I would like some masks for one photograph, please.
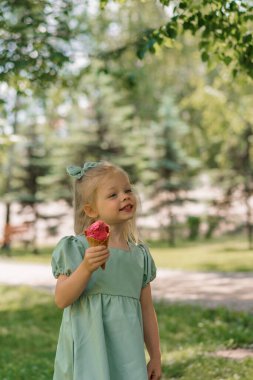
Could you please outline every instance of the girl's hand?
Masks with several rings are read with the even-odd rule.
[[[86,249],[84,259],[84,265],[86,269],[89,273],[92,273],[108,260],[109,256],[109,251],[107,247],[105,246],[97,246],[95,247],[90,247]]]
[[[162,374],[161,371],[161,360],[159,359],[150,359],[149,363],[147,365],[148,376],[148,380],[157,380],[161,379]]]

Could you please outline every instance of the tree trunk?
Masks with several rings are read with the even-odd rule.
[[[172,211],[171,207],[169,207],[169,220],[168,231],[169,245],[171,246],[175,246],[176,241],[175,234],[175,217]]]
[[[246,168],[245,173],[245,202],[247,210],[246,223],[247,233],[249,246],[249,250],[253,248],[252,239],[253,241],[252,232],[252,214],[251,209],[250,200],[252,193],[252,171],[251,162],[252,138],[253,134],[252,125],[249,123],[247,123],[247,127],[245,133],[245,139],[246,147],[244,157],[244,167]]]
[[[11,247],[11,234],[10,230],[11,224],[11,202],[7,200],[6,205],[6,211],[5,222],[4,231],[3,244],[1,248],[1,249],[5,250],[9,253],[10,253]],[[12,166],[13,168],[14,158],[13,145],[11,145],[9,149],[8,155],[7,172],[7,178],[6,183],[5,192],[8,196],[11,190]],[[13,111],[14,115],[13,130],[13,134],[17,134],[17,124],[18,102],[18,94],[16,93],[15,103],[14,106]]]
[[[33,229],[33,238],[31,242],[32,244],[32,250],[34,254],[38,254],[39,252],[37,244],[37,228],[38,216],[37,205],[35,204],[34,203],[32,207],[33,209],[34,218]]]
[[[252,220],[252,215],[250,203],[250,195],[246,195],[245,201],[247,210],[247,212],[246,226],[248,241],[250,251],[253,247],[253,231]]]
[[[11,242],[10,223],[10,204],[8,201],[6,204],[6,213],[5,222],[3,239],[3,243],[1,247],[2,250],[6,252],[8,256],[10,255],[11,247]]]

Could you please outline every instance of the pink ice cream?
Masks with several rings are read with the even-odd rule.
[[[95,247],[100,245],[104,245],[108,247],[109,236],[110,232],[109,226],[107,224],[100,220],[98,220],[89,226],[84,232],[88,242],[91,247]],[[100,265],[104,271],[105,268],[105,264]]]
[[[87,238],[92,238],[98,241],[102,242],[108,239],[110,230],[108,225],[102,221],[100,219],[92,224],[85,230],[85,234]]]

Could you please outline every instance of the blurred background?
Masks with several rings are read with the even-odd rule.
[[[0,199],[0,231],[3,250],[9,251],[11,244],[22,243],[38,253],[38,246],[54,244],[63,234],[73,233],[72,218],[72,185],[66,174],[65,167],[70,164],[82,165],[85,161],[108,160],[120,165],[127,170],[141,197],[139,225],[144,238],[161,239],[174,246],[177,240],[188,239],[194,240],[227,234],[243,234],[252,247],[252,153],[253,133],[252,54],[251,18],[241,2],[229,2],[223,10],[218,1],[212,8],[207,1],[205,7],[197,2],[143,1],[127,1],[123,3],[115,1],[24,1],[2,1],[1,5],[0,122],[0,166],[1,170]],[[223,22],[225,8],[229,17],[228,23]]]
[[[85,161],[108,160],[123,167],[128,172],[140,198],[138,224],[142,238],[147,241],[159,270],[155,289],[163,300],[155,303],[160,330],[164,379],[203,380],[203,373],[206,380],[253,380],[253,358],[238,361],[217,357],[217,350],[242,348],[252,354],[253,328],[252,310],[253,236],[253,42],[252,33],[253,1],[188,0],[0,0],[0,294],[0,342],[0,378],[7,380],[47,380],[52,378],[54,357],[61,317],[53,302],[53,283],[50,267],[52,249],[62,236],[73,234],[72,182],[66,173],[66,166],[73,164],[82,166]],[[43,272],[47,281],[42,288],[37,273]],[[210,296],[215,297],[216,307],[207,307]],[[194,274],[201,272],[199,284],[194,282]],[[189,282],[180,288],[181,281],[187,278],[190,272]]]

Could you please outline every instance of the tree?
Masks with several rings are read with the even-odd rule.
[[[10,230],[11,208],[11,204],[12,200],[10,194],[12,190],[12,179],[13,167],[15,166],[16,160],[15,152],[16,144],[12,143],[7,145],[8,147],[3,165],[4,171],[5,176],[3,176],[3,188],[2,190],[4,194],[4,198],[6,206],[6,215],[5,219],[4,236],[2,248],[9,250],[9,238],[8,233],[5,233],[6,231]],[[12,123],[12,131],[14,136],[18,136],[17,131],[18,119],[17,117],[20,105],[20,95],[18,91],[14,91],[14,100],[12,106],[13,116]],[[2,129],[3,131],[3,138],[4,144],[7,136],[7,142],[8,140],[8,136],[9,135],[5,136],[5,130],[4,125]]]
[[[45,176],[49,169],[46,158],[48,154],[46,147],[44,135],[40,132],[40,124],[28,124],[28,129],[23,134],[26,140],[23,146],[22,153],[21,151],[22,156],[18,164],[13,171],[13,186],[12,191],[15,195],[15,200],[21,204],[23,208],[28,207],[32,210],[33,215],[33,219],[32,223],[33,231],[32,247],[34,253],[38,253],[37,244],[37,223],[40,216],[36,206],[42,202],[46,202],[47,198],[44,196],[43,187],[39,182],[39,178]]]
[[[177,204],[182,204],[186,199],[186,195],[190,185],[189,176],[190,171],[196,169],[198,165],[197,160],[189,157],[184,147],[183,141],[188,131],[188,127],[180,118],[179,112],[172,98],[168,96],[164,96],[158,112],[158,118],[156,122],[152,124],[150,140],[150,168],[157,174],[152,182],[154,187],[154,208],[156,212],[162,209],[167,210],[168,216],[168,220],[165,225],[168,232],[168,238],[170,245],[175,245],[175,216],[173,206]]]
[[[42,112],[40,104],[40,99],[34,97],[30,104],[28,98],[20,94],[16,106],[16,118],[18,125],[19,135],[11,135],[11,137],[16,137],[15,142],[9,148],[6,161],[3,167],[3,199],[6,203],[7,212],[6,215],[6,225],[11,227],[11,205],[12,201],[17,201],[24,208],[29,207],[33,214],[33,220],[31,224],[34,237],[32,243],[34,251],[36,253],[36,228],[39,215],[37,211],[37,205],[46,199],[43,194],[42,187],[39,182],[39,177],[45,175],[48,170],[48,166],[46,160],[48,153],[45,142],[46,138],[46,131],[40,121]]]
[[[253,42],[252,31],[253,7],[251,2],[227,0],[228,1],[212,0],[191,1],[181,0],[175,2],[168,0],[160,0],[161,5],[163,6],[168,18],[162,25],[146,27],[142,32],[142,37],[136,36],[136,41],[135,43],[138,57],[142,59],[147,52],[155,53],[161,46],[183,34],[189,31],[199,39],[199,48],[201,52],[201,57],[204,62],[210,62],[215,59],[222,62],[229,67],[234,76],[239,71],[245,72],[249,77],[253,78]],[[110,0],[100,0],[100,3],[103,9]],[[145,0],[143,6],[144,8],[151,0]],[[120,51],[124,50],[121,45]]]
[[[65,167],[70,163],[80,164],[85,160],[107,158],[125,167],[134,179],[140,178],[146,184],[155,180],[158,172],[160,183],[169,179],[172,184],[177,182],[180,196],[184,191],[183,176],[190,184],[190,177],[196,172],[189,169],[187,157],[200,157],[203,168],[223,168],[223,175],[229,164],[222,161],[229,152],[229,141],[232,145],[230,129],[237,131],[235,138],[238,144],[242,135],[235,128],[237,122],[241,123],[235,110],[240,105],[238,94],[244,95],[245,86],[230,99],[226,81],[237,62],[234,58],[227,66],[222,64],[224,54],[238,54],[250,45],[249,39],[234,51],[234,23],[237,17],[239,2],[221,2],[201,1],[188,1],[186,8],[184,2],[129,1],[122,5],[111,1],[104,11],[94,10],[92,2],[69,1],[69,8],[64,8],[65,1],[54,2],[47,0],[39,3],[33,2],[32,9],[25,11],[28,1],[21,1],[13,11],[14,17],[12,22],[10,14],[16,1],[9,1],[4,21],[19,26],[22,51],[20,71],[14,53],[9,52],[10,58],[2,72],[6,85],[23,101],[0,104],[4,122],[0,126],[5,141],[0,158],[6,169],[7,150],[14,144],[7,139],[10,131],[28,135],[28,129],[21,131],[23,114],[30,121],[30,115],[26,108],[26,101],[31,103],[31,108],[44,101],[42,116],[44,123],[39,132],[43,137],[47,154],[41,161],[42,165],[47,164],[49,175],[36,178],[50,199],[54,196],[70,201],[70,189],[66,180]],[[32,66],[38,57],[34,61],[29,57],[30,51],[25,45],[28,41],[28,30],[32,41],[37,37],[41,42],[37,51],[44,52],[43,35],[49,43],[59,41],[53,47],[60,50],[67,60],[45,79]],[[162,153],[181,169],[170,174],[160,166],[156,171],[149,170],[151,154],[162,164]],[[227,10],[219,27],[226,26],[229,17],[234,15],[235,20],[231,19],[231,39],[227,37],[227,47],[222,39],[223,28],[218,39],[218,24],[214,30],[212,25],[220,19],[223,7]],[[22,27],[19,17],[23,13],[34,12],[35,20],[41,11],[47,33],[37,20],[28,25],[28,29]],[[249,6],[246,19],[245,8],[241,1],[239,27],[243,36],[243,28],[250,29],[251,15]],[[175,124],[184,122],[191,127],[183,134],[175,128],[169,132],[164,133],[166,122],[171,116]],[[197,13],[200,20],[202,16],[204,24],[194,31],[185,22],[194,14],[193,25],[197,28]],[[66,33],[66,40],[61,39],[60,22],[64,31],[71,29],[70,34]],[[168,105],[167,116],[161,114],[161,110],[163,101]],[[54,30],[50,26],[53,22],[59,32],[59,39],[54,39]],[[15,71],[7,70],[12,59],[16,61],[10,66],[17,65]],[[175,148],[170,147],[171,141],[164,141],[174,135]],[[205,43],[198,52],[197,46],[204,38],[206,28]],[[152,55],[146,54],[144,60],[140,59],[147,51],[156,52]],[[205,48],[209,55],[207,62],[203,54]],[[46,42],[45,47],[48,51],[49,62],[51,51]],[[77,58],[73,65],[68,64],[72,57]],[[219,45],[221,50],[219,54],[213,52]],[[19,43],[13,50],[19,53]],[[211,11],[217,16],[209,19]],[[210,47],[213,37],[217,43]],[[253,90],[248,79],[249,92]],[[239,69],[236,82],[240,81]],[[210,65],[208,75],[206,62]],[[200,62],[201,53],[205,62]],[[1,99],[5,101],[5,96],[1,93]],[[34,121],[30,126],[38,127]],[[64,21],[69,25],[64,29]],[[159,141],[155,144],[157,135]]]
[[[201,160],[202,170],[208,172],[214,185],[218,185],[222,192],[222,196],[213,200],[212,209],[216,209],[216,215],[209,215],[211,223],[217,222],[221,215],[226,218],[233,202],[240,200],[245,207],[245,224],[248,236],[249,246],[252,247],[252,208],[250,202],[252,195],[253,181],[252,172],[252,127],[253,123],[252,114],[252,86],[249,79],[241,78],[233,82],[221,68],[218,77],[213,70],[207,77],[196,78],[194,85],[189,86],[187,91],[190,95],[181,100],[182,113],[191,127],[190,131],[193,153],[198,154]],[[238,219],[233,221],[238,228]]]
[[[59,76],[60,69],[76,58],[76,45],[84,57],[84,49],[87,57],[89,48],[84,45],[85,39],[89,34],[89,2],[82,3],[71,0],[59,0],[56,7],[54,0],[44,0],[37,2],[30,0],[2,0],[0,14],[0,40],[2,48],[1,53],[0,80],[10,83],[19,83],[21,89],[28,80],[44,86]],[[187,32],[197,37],[202,58],[204,62],[218,60],[228,66],[234,75],[239,71],[245,72],[248,76],[253,77],[253,45],[252,30],[253,10],[252,1],[218,0],[209,0],[191,1],[181,0],[176,1],[168,0],[159,0],[161,18],[156,23],[142,24],[141,19],[135,23],[139,26],[137,33],[127,41],[121,34],[121,43],[111,47],[107,54],[121,53],[128,47],[135,46],[138,57],[142,59],[147,52],[155,53],[161,46],[165,46]],[[155,4],[155,0],[143,0],[140,5],[138,1],[126,1],[122,8],[131,4],[137,7],[141,6],[143,12],[153,4]],[[110,0],[100,0],[101,7],[105,8]],[[122,3],[122,0],[115,0],[115,2]]]
[[[70,50],[70,45],[67,44],[75,34],[75,29],[71,28],[69,20],[73,9],[73,1],[69,0],[61,0],[57,2],[57,7],[53,0],[32,1],[34,0],[2,0],[0,11],[0,37],[1,49],[0,80],[16,86],[21,91],[26,85],[27,81],[35,82],[41,86],[45,86],[57,77],[60,69],[71,59]]]
[[[8,88],[14,92],[13,98],[18,102],[21,95],[31,96],[39,89],[46,88],[59,76],[60,70],[67,63],[71,61],[72,48],[70,42],[73,36],[77,33],[74,25],[70,23],[74,3],[70,0],[60,0],[56,3],[51,0],[33,1],[31,0],[13,1],[2,0],[0,11],[0,39],[1,51],[0,74],[0,81],[5,84]],[[8,161],[6,164],[7,172],[5,184],[5,191],[7,195],[12,192],[13,166],[14,157],[13,156],[14,144],[9,148]],[[10,126],[13,134],[19,135],[17,115],[19,111],[16,103],[11,107],[6,103],[6,108],[9,114],[12,114]],[[10,218],[11,202],[8,198],[6,201],[6,227],[11,223]]]
[[[136,165],[138,139],[135,134],[134,126],[137,122],[133,112],[133,107],[127,102],[124,90],[115,89],[114,78],[104,72],[100,64],[94,61],[88,72],[78,80],[75,89],[67,91],[60,87],[50,90],[51,96],[47,99],[46,112],[50,124],[51,121],[52,137],[49,142],[51,169],[46,178],[41,181],[48,186],[48,190],[51,196],[71,202],[70,189],[66,174],[66,166],[72,164],[81,165],[86,161],[93,161],[108,160],[120,165],[130,173],[135,180],[136,174]]]

